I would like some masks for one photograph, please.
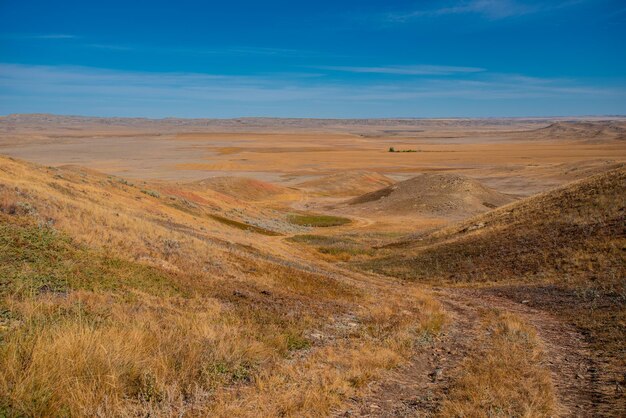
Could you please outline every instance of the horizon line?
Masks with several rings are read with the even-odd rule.
[[[480,120],[481,119],[547,119],[570,118],[626,118],[626,114],[591,114],[569,115],[547,115],[499,116],[452,116],[422,117],[418,116],[410,117],[310,117],[255,116],[213,117],[187,117],[173,116],[155,117],[133,116],[100,116],[73,114],[45,113],[36,112],[32,113],[12,113],[0,115],[0,118],[5,118],[13,116],[43,116],[64,117],[85,118],[108,119],[139,119],[151,121],[177,120],[227,120],[250,119],[270,119],[293,120],[396,120],[432,120],[455,119]]]

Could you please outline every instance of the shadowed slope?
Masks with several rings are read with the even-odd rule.
[[[389,245],[380,251],[391,253],[372,264],[388,273],[414,279],[444,277],[457,281],[494,280],[532,278],[547,272],[584,272],[588,277],[599,271],[612,272],[611,278],[624,268],[619,244],[624,238],[624,224],[626,197],[626,170],[622,168],[571,184],[562,188],[517,202],[418,238]],[[403,255],[395,255],[395,249],[401,249]],[[594,269],[588,269],[588,263],[592,263]]]

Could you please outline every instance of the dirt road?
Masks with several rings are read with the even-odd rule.
[[[608,410],[607,403],[602,401],[610,388],[599,379],[601,366],[594,360],[582,334],[573,327],[546,313],[515,302],[488,294],[480,290],[464,289],[434,288],[433,292],[449,313],[451,322],[444,333],[431,341],[424,341],[409,364],[396,371],[387,379],[372,386],[369,395],[361,399],[355,399],[347,410],[342,411],[338,416],[365,417],[435,416],[453,381],[462,360],[473,350],[479,327],[481,309],[494,309],[515,314],[535,328],[543,344],[546,355],[546,367],[550,370],[557,395],[560,416],[592,417],[599,416],[616,416],[617,411]]]

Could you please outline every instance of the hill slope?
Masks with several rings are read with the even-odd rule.
[[[371,211],[402,215],[411,214],[417,214],[431,216],[443,216],[460,217],[485,211],[513,201],[512,197],[498,192],[483,185],[477,181],[458,174],[435,174],[427,173],[413,178],[355,198],[348,201],[348,205]]]
[[[325,176],[315,179],[306,181],[298,184],[297,187],[324,195],[337,196],[353,196],[370,192],[379,188],[393,184],[394,180],[379,173],[366,171],[346,171]]]
[[[288,188],[262,181],[254,179],[242,177],[224,176],[218,176],[205,179],[193,183],[192,186],[204,187],[244,201],[259,201],[271,199],[275,199],[282,195],[294,195],[296,191]]]
[[[626,200],[626,169],[622,168],[579,181],[553,191],[517,202],[416,239],[392,244],[381,251],[390,251],[401,248],[404,255],[399,259],[395,257],[389,268],[400,276],[408,278],[447,277],[456,281],[519,279],[536,276],[549,271],[564,273],[585,270],[590,276],[597,272],[611,270],[624,272],[619,244],[624,238],[624,228]],[[593,269],[586,269],[588,262],[595,264]],[[598,249],[605,249],[608,253],[599,253]]]
[[[292,245],[283,244],[280,238],[241,226],[242,216],[265,219],[279,210],[265,211],[261,204],[247,205],[216,192],[204,192],[174,184],[132,183],[124,179],[74,167],[64,168],[44,167],[0,156],[0,411],[0,416],[303,416],[312,412],[325,417],[352,397],[362,394],[370,382],[412,356],[413,333],[439,331],[443,315],[435,302],[417,290],[402,288],[307,259]]]

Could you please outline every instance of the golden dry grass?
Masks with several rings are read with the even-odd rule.
[[[453,382],[451,390],[440,411],[441,417],[553,417],[557,412],[557,403],[554,389],[549,371],[544,366],[544,354],[535,330],[516,316],[491,311],[485,314],[482,336],[477,343],[478,349],[464,361],[457,379]]]
[[[565,281],[575,282],[583,286],[591,284],[613,292],[624,292],[623,282],[617,278],[624,275],[624,258],[620,249],[625,243],[622,228],[625,217],[622,209],[626,203],[626,169],[620,168],[552,191],[517,202],[425,235],[389,245],[381,249],[373,261],[363,266],[410,280],[465,282],[541,280],[543,276],[559,274]],[[602,280],[588,280],[593,275],[603,275]]]
[[[213,220],[212,213],[236,219],[268,220],[279,226],[284,214],[273,219],[261,208],[222,198],[215,193],[184,190],[174,196],[161,184],[142,185],[80,169],[51,169],[1,157],[0,166],[0,344],[0,414],[11,416],[260,416],[326,416],[351,397],[363,393],[371,380],[408,359],[418,338],[425,332],[436,333],[442,327],[443,315],[437,303],[414,287],[399,289],[390,283],[338,270],[312,260],[279,238],[247,231]],[[151,196],[141,190],[154,190]]]

